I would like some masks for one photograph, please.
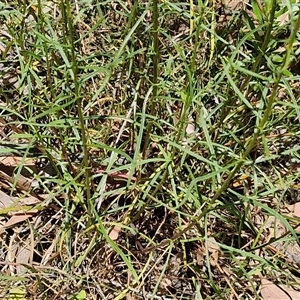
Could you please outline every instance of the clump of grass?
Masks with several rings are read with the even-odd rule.
[[[274,244],[298,242],[295,220],[283,214],[283,207],[287,206],[287,195],[297,202],[298,169],[297,142],[299,111],[296,79],[298,79],[295,45],[298,41],[300,18],[293,4],[253,1],[246,6],[235,9],[211,2],[125,2],[63,1],[58,4],[39,0],[35,4],[16,1],[1,4],[0,23],[1,45],[1,123],[5,126],[6,140],[28,145],[39,150],[39,159],[45,158],[51,175],[28,170],[37,183],[28,193],[50,195],[42,211],[35,217],[43,220],[32,224],[34,256],[26,274],[13,280],[14,273],[4,268],[2,273],[9,276],[3,285],[7,288],[16,285],[31,296],[33,286],[40,298],[87,299],[121,299],[125,297],[169,299],[259,299],[260,277],[266,277],[291,286],[296,280],[292,263],[273,255]],[[286,228],[285,234],[269,236],[267,225],[272,218]],[[37,283],[26,289],[18,282],[28,278]],[[20,197],[26,193],[13,185],[12,195]],[[290,15],[290,21],[282,21],[283,14]],[[4,243],[2,253],[5,258],[8,246]],[[16,172],[20,175],[24,167],[21,163]],[[55,225],[48,230],[49,222]]]

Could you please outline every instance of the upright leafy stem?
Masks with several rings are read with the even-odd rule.
[[[84,119],[81,100],[80,89],[78,77],[78,67],[75,46],[75,41],[74,37],[76,33],[74,29],[74,25],[73,24],[74,20],[72,16],[73,16],[71,9],[71,4],[69,0],[67,0],[63,6],[62,11],[63,9],[65,20],[65,29],[66,39],[69,45],[71,52],[71,63],[72,61],[71,68],[72,74],[71,74],[74,85],[74,97],[76,98],[77,110],[79,121],[79,125],[81,132],[82,142],[83,156],[83,163],[85,171],[85,182],[86,198],[88,204],[91,198],[90,185],[89,155],[88,146],[88,140],[87,131],[85,127]],[[89,214],[91,214],[91,210],[89,207]]]
[[[272,0],[272,9],[271,9],[266,32],[263,44],[257,57],[251,69],[252,72],[257,72],[259,69],[262,59],[264,56],[271,38],[271,34],[274,22],[275,15],[276,9],[276,0]],[[243,83],[242,82],[241,89],[242,91],[246,88],[248,84],[252,77],[251,75],[248,75]]]
[[[158,8],[158,0],[153,0],[152,5],[153,3],[152,10],[152,17],[153,29],[152,33],[153,39],[153,53],[154,51],[152,58],[153,65],[152,82],[153,87],[152,98],[150,109],[150,115],[153,116],[155,112],[155,110],[158,104],[157,102],[158,90],[159,63],[160,59],[159,46],[159,37],[158,30],[159,23],[158,19],[159,15]],[[150,120],[147,126],[146,130],[146,134],[145,141],[143,149],[143,157],[147,156],[146,155],[146,151],[148,148],[150,141],[150,137],[153,124],[153,120]]]
[[[300,26],[300,14],[299,14],[291,33],[287,47],[286,54],[281,67],[277,74],[275,74],[275,79],[274,83],[272,87],[272,91],[264,113],[262,118],[258,123],[258,128],[254,129],[254,133],[249,142],[246,146],[246,148],[244,152],[241,156],[240,160],[229,174],[227,179],[225,181],[222,186],[215,194],[211,201],[213,204],[228,187],[232,179],[242,166],[250,153],[256,144],[259,136],[263,133],[264,128],[271,114],[273,105],[276,100],[277,90],[278,92],[278,87],[282,77],[288,66],[289,59],[293,48],[293,44],[298,30]],[[270,20],[274,20],[274,17],[271,13]],[[275,12],[275,10],[272,10],[273,15]]]
[[[283,75],[287,69],[289,64],[291,54],[293,50],[293,44],[296,38],[296,35],[300,27],[300,14],[298,14],[298,17],[292,28],[291,32],[286,48],[286,53],[282,64],[277,74],[275,74],[275,79],[272,87],[272,91],[264,113],[261,119],[258,123],[258,127],[254,131],[254,132],[247,145],[245,151],[241,154],[240,159],[236,164],[232,171],[229,173],[227,178],[222,185],[216,192],[208,204],[206,208],[201,207],[201,211],[200,215],[180,232],[175,234],[172,238],[173,241],[181,237],[185,233],[192,227],[198,223],[206,214],[213,210],[216,202],[219,198],[228,188],[231,182],[234,177],[244,164],[248,156],[253,149],[257,142],[260,135],[263,134],[263,131],[272,112],[272,108],[277,98],[276,98],[280,81],[281,81]],[[270,19],[274,18],[271,15]]]

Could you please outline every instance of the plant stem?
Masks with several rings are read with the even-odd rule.
[[[83,159],[83,163],[85,170],[85,180],[86,200],[88,204],[89,210],[89,215],[91,215],[91,211],[89,202],[91,197],[90,186],[90,176],[89,161],[88,140],[87,131],[85,127],[81,98],[80,91],[78,76],[78,69],[76,53],[75,48],[75,42],[74,38],[75,32],[73,24],[73,20],[70,1],[69,0],[65,2],[66,12],[67,26],[68,26],[66,34],[67,34],[70,47],[71,51],[71,56],[73,77],[74,87],[74,95],[76,99],[78,117],[81,131],[82,143],[83,155],[84,155]]]
[[[152,33],[153,39],[153,49],[154,53],[152,59],[153,66],[152,83],[153,86],[152,99],[150,107],[150,114],[152,117],[155,113],[155,110],[157,106],[158,85],[159,65],[160,58],[159,51],[158,25],[158,0],[153,0],[153,5],[152,12],[153,16],[152,20],[153,24],[153,29]],[[150,120],[147,126],[145,140],[143,150],[143,156],[145,159],[146,155],[146,150],[148,149],[150,141],[150,137],[153,124],[153,120]]]
[[[276,97],[278,89],[282,76],[287,69],[289,64],[291,53],[293,49],[293,44],[296,38],[296,35],[300,27],[300,13],[297,20],[294,24],[287,46],[286,53],[281,67],[277,74],[274,83],[272,87],[272,92],[269,98],[266,109],[263,116],[259,122],[257,127],[254,132],[244,152],[241,156],[240,160],[229,174],[227,178],[220,188],[217,191],[211,200],[206,208],[199,208],[203,211],[181,231],[173,235],[171,239],[173,241],[181,237],[185,233],[199,222],[209,211],[213,210],[216,202],[223,192],[226,191],[235,175],[240,169],[244,164],[246,159],[256,144],[259,136],[263,133],[264,128],[271,114],[273,106],[277,98]]]

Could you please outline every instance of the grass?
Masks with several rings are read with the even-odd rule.
[[[140,2],[108,1],[104,3],[89,0],[52,2],[39,0],[35,2],[21,1],[5,1],[0,4],[0,60],[1,134],[3,143],[25,144],[21,162],[15,166],[14,182],[10,184],[2,180],[1,189],[8,195],[23,199],[30,195],[40,200],[40,204],[29,207],[40,209],[34,217],[5,231],[2,241],[2,297],[12,299],[12,287],[25,299],[262,299],[260,291],[262,278],[297,289],[298,265],[287,252],[288,246],[298,242],[297,217],[285,212],[290,202],[297,202],[299,186],[299,148],[297,138],[299,134],[299,67],[297,63],[300,19],[297,2],[254,1],[234,7],[212,1],[184,2]],[[42,170],[26,166],[25,162],[31,149],[36,149],[35,159],[38,166],[43,158]],[[34,184],[28,191],[22,189],[17,181],[25,171]],[[30,245],[29,257],[20,261],[18,254],[24,245]],[[5,207],[1,221],[3,225],[9,216]],[[25,266],[25,271],[18,271],[19,264]],[[19,250],[12,253],[13,244]]]

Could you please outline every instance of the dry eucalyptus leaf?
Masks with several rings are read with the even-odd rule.
[[[294,204],[293,216],[296,217],[300,218],[300,202],[298,202]]]
[[[9,207],[15,203],[15,202],[14,198],[9,196],[3,192],[1,190],[0,192],[0,209],[4,209]]]
[[[27,270],[27,268],[22,265],[27,265],[31,262],[30,261],[32,254],[32,252],[30,246],[30,239],[28,238],[24,246],[19,245],[16,256],[16,261],[17,265],[16,269],[16,273],[19,274],[25,273]]]
[[[269,239],[273,238],[277,238],[284,235],[286,232],[286,228],[284,224],[274,216],[269,216],[267,221],[265,225],[265,229],[269,229]]]
[[[33,196],[29,196],[27,197],[26,197],[18,199],[17,204],[21,206],[25,206],[34,205],[41,203],[41,200],[40,200]],[[42,198],[43,195],[40,195],[38,196]]]
[[[300,266],[300,247],[296,241],[290,241],[289,243],[277,242],[273,242],[271,245],[274,247],[279,251],[284,254],[284,258]]]
[[[10,207],[15,206],[16,206],[16,210],[22,211],[22,206],[35,205],[41,202],[40,200],[33,196],[30,196],[18,199],[18,198],[9,196],[5,193],[0,190],[0,210],[4,210]]]
[[[32,213],[30,213],[30,212],[26,214],[18,215],[14,215],[6,222],[2,228],[0,228],[0,233],[2,230],[24,221],[33,216],[31,215],[36,213],[36,211]]]
[[[220,247],[218,246],[216,241],[215,238],[211,237],[209,237],[207,241],[208,251],[211,253],[219,252],[220,251]]]
[[[220,248],[217,244],[216,240],[212,237],[209,237],[207,241],[207,245],[209,253],[211,253],[210,258],[210,262],[212,266],[218,265],[217,264],[219,257]]]
[[[205,260],[204,257],[204,251],[201,247],[197,247],[196,254],[196,259],[199,266],[203,266]]]
[[[288,294],[290,297],[289,299],[295,300],[299,300],[300,298],[300,292],[293,289],[289,287],[280,285],[280,287],[284,289]]]
[[[1,167],[0,169],[0,178],[5,180],[8,182],[13,184],[16,183],[16,185],[19,189],[27,191],[30,191],[31,189],[31,180],[27,179],[27,178],[20,174],[17,176],[17,180],[15,183],[15,175],[10,175],[1,170]]]
[[[5,156],[7,157],[1,157],[0,161],[3,165],[11,167],[16,167],[22,164],[24,166],[36,165],[33,159],[29,158],[25,159],[25,162],[23,157]]]
[[[300,292],[298,292],[286,286],[281,285],[279,286],[268,280],[264,278],[262,278],[261,283],[261,290],[260,292],[263,300],[299,300],[300,298]]]
[[[228,9],[233,10],[238,10],[242,9],[244,5],[244,1],[238,0],[222,0],[222,4],[225,5]]]

